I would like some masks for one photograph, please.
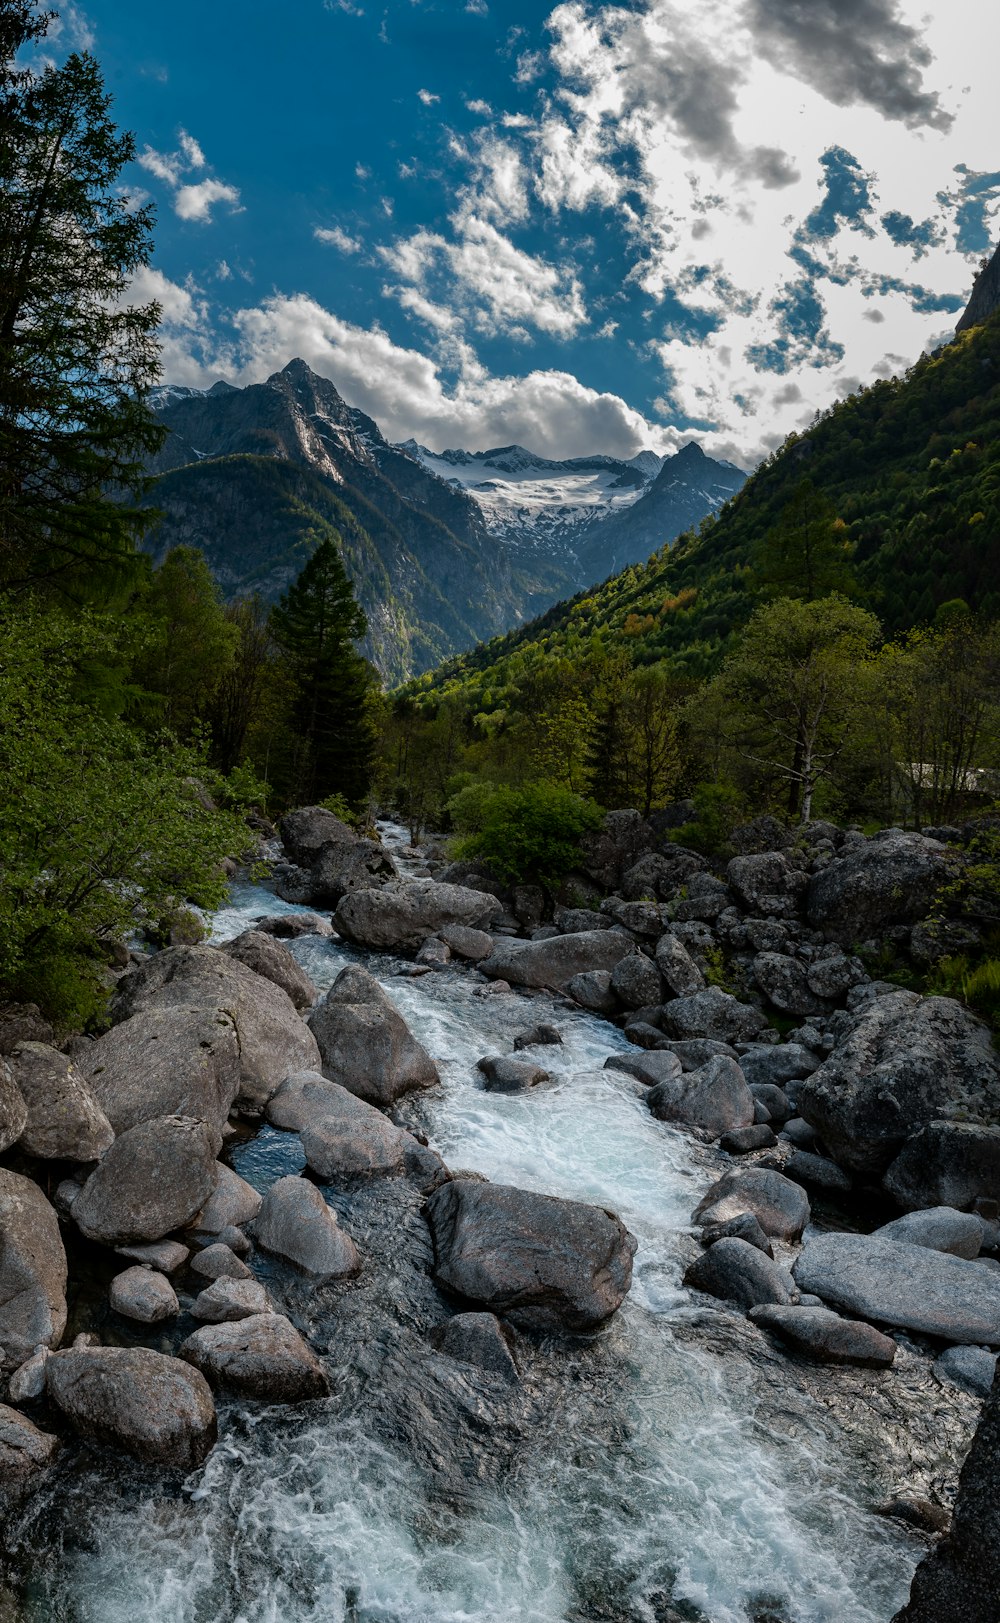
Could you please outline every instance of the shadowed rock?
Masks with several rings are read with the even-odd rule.
[[[283,989],[299,1012],[312,1006],[318,994],[312,981],[287,948],[269,934],[251,928],[225,944],[222,950],[232,957],[237,959],[257,974]]]
[[[888,1367],[895,1358],[897,1343],[868,1324],[844,1319],[822,1307],[762,1305],[752,1309],[749,1316],[757,1324],[791,1346],[798,1352],[817,1361],[832,1364],[855,1364],[870,1368]]]
[[[727,1173],[710,1188],[693,1214],[693,1221],[707,1225],[723,1222],[748,1212],[756,1218],[765,1234],[771,1237],[791,1241],[798,1239],[809,1220],[810,1211],[808,1198],[801,1188],[778,1172],[768,1168],[752,1167],[736,1169]]]
[[[294,1265],[317,1280],[337,1279],[353,1276],[361,1270],[361,1260],[350,1236],[343,1231],[317,1188],[302,1178],[287,1176],[276,1181],[268,1190],[254,1229],[254,1236],[262,1248]]]
[[[737,1062],[724,1056],[715,1056],[699,1069],[662,1081],[652,1089],[648,1097],[649,1108],[658,1119],[695,1128],[714,1138],[735,1130],[749,1127],[753,1123],[754,1103]],[[675,1058],[672,1054],[656,1057]]]
[[[685,1285],[724,1300],[729,1301],[746,1310],[763,1303],[787,1304],[790,1300],[787,1277],[777,1264],[758,1248],[744,1240],[734,1236],[720,1239],[691,1263],[684,1275]]]
[[[66,1301],[67,1263],[56,1214],[38,1186],[29,1179],[6,1169],[0,1169],[0,1368],[9,1373],[23,1363],[41,1345],[56,1347],[65,1328],[67,1315]]]
[[[536,942],[509,940],[496,941],[492,955],[479,965],[480,972],[491,979],[503,979],[513,985],[562,988],[576,976],[594,971],[611,972],[620,960],[634,951],[634,941],[623,932],[612,929],[567,934]]]
[[[201,1464],[216,1440],[217,1424],[212,1395],[203,1377],[183,1362],[148,1349],[92,1347],[71,1349],[51,1355],[46,1367],[48,1396],[81,1437],[125,1451],[138,1460],[188,1471]]]
[[[955,871],[955,856],[945,846],[918,833],[891,832],[852,848],[849,853],[834,860],[808,881],[807,914],[810,926],[843,945],[881,935],[892,926],[916,923],[928,913],[944,883]]]
[[[81,1061],[86,1082],[115,1132],[121,1134],[143,1122],[168,1115],[180,1115],[200,1120],[210,1127],[216,1151],[221,1147],[223,1130],[240,1089],[241,1062],[237,1032],[231,1017],[219,1009],[170,1007],[147,1009],[121,1022],[91,1044],[85,1061]]]
[[[53,1458],[60,1445],[55,1436],[42,1431],[14,1409],[0,1403],[0,1507],[7,1509],[27,1492]]]
[[[111,1246],[158,1240],[194,1219],[215,1189],[218,1174],[210,1132],[202,1122],[170,1115],[145,1122],[120,1135],[85,1184],[73,1204],[72,1217],[86,1237]]]
[[[407,1092],[434,1085],[439,1079],[436,1066],[378,982],[361,967],[351,966],[342,971],[325,998],[313,1011],[309,1022],[319,1046],[321,1068],[324,1077],[370,1103],[387,1107]]]
[[[242,1319],[238,1322],[207,1325],[193,1333],[179,1348],[180,1357],[200,1370],[214,1386],[223,1386],[238,1394],[267,1401],[292,1403],[325,1396],[329,1391],[329,1380],[314,1352],[286,1317],[273,1312]]]
[[[39,1158],[86,1162],[96,1160],[109,1148],[114,1138],[113,1128],[85,1080],[69,1058],[55,1049],[41,1043],[24,1043],[14,1049],[10,1062],[16,1084],[27,1108],[27,1119],[20,1138],[20,1147],[28,1154]]]
[[[377,889],[355,890],[344,896],[338,905],[334,917],[335,928],[347,939],[378,950],[417,950],[429,936],[437,935],[445,926],[458,925],[484,931],[500,919],[502,908],[497,898],[489,893],[432,880],[397,880]]]

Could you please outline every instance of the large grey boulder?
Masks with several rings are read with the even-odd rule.
[[[938,1379],[970,1392],[981,1399],[989,1397],[998,1362],[998,1354],[986,1348],[970,1345],[955,1345],[949,1347],[934,1361],[933,1372]]]
[[[708,1226],[726,1222],[745,1213],[753,1214],[766,1236],[792,1242],[799,1238],[809,1220],[810,1212],[808,1197],[800,1186],[773,1169],[761,1167],[737,1168],[723,1175],[707,1192],[693,1214],[693,1222]]]
[[[479,972],[491,979],[504,979],[512,985],[562,988],[576,976],[593,971],[612,972],[621,959],[634,951],[634,941],[624,932],[613,929],[588,931],[562,935],[541,941],[498,940],[490,957],[479,964]]]
[[[650,1110],[658,1119],[700,1130],[709,1138],[715,1139],[726,1133],[749,1127],[754,1121],[754,1102],[738,1063],[724,1056],[715,1056],[699,1069],[662,1081],[652,1088],[647,1098]]]
[[[151,1008],[185,1007],[218,1010],[230,1016],[236,1029],[240,1059],[239,1108],[258,1114],[282,1079],[292,1070],[318,1067],[319,1056],[313,1036],[283,989],[215,947],[175,947],[156,954],[121,980],[112,1008],[117,1021]]]
[[[886,1238],[879,1234],[827,1233],[808,1240],[792,1271],[801,1290],[812,1293],[839,1308],[876,1322],[937,1337],[950,1342],[1000,1346],[1000,1289],[992,1271],[979,1262],[966,1261],[952,1255]]]
[[[255,929],[249,929],[225,944],[222,950],[245,965],[254,972],[283,989],[299,1012],[312,1006],[318,995],[314,984],[288,949],[272,935]]]
[[[360,1271],[361,1261],[351,1238],[339,1227],[336,1217],[314,1185],[297,1176],[287,1176],[276,1181],[267,1192],[253,1231],[256,1241],[262,1248],[294,1265],[317,1280],[327,1280],[353,1276]]]
[[[821,1056],[795,1041],[776,1044],[756,1044],[740,1053],[740,1063],[749,1086],[772,1085],[783,1089],[788,1082],[805,1078],[815,1072],[823,1062]]]
[[[335,906],[347,892],[380,885],[396,877],[396,869],[391,857],[379,842],[361,835],[323,807],[305,807],[286,814],[279,826],[282,842],[292,862],[308,872],[306,891],[312,904]]]
[[[883,1184],[900,1206],[910,1210],[933,1205],[945,1205],[961,1209],[970,1206],[978,1199],[1000,1200],[1000,1128],[972,1122],[932,1120],[907,1141],[884,1175]]]
[[[854,1028],[825,1063],[799,1087],[799,1113],[812,1125],[838,1161],[854,1173],[881,1175],[909,1137],[932,1120],[956,1116],[995,1119],[1000,1115],[1000,1061],[986,1026],[955,1000],[897,991],[876,999],[860,1010]],[[933,1204],[960,1204],[941,1195]]]
[[[981,1218],[975,1213],[960,1211],[950,1207],[938,1206],[927,1210],[915,1211],[884,1225],[876,1232],[883,1237],[908,1244],[945,1252],[970,1260],[978,1257],[984,1241],[984,1226]]]
[[[807,897],[808,924],[843,946],[881,936],[891,927],[916,923],[928,913],[940,891],[955,871],[956,858],[946,845],[919,834],[893,831],[852,847],[846,854],[836,858],[810,879]]]
[[[0,1368],[8,1374],[27,1360],[39,1345],[56,1348],[65,1328],[67,1316],[66,1298],[67,1262],[56,1215],[40,1188],[29,1179],[6,1169],[0,1169]]]
[[[142,1123],[119,1136],[84,1185],[72,1206],[72,1218],[87,1238],[113,1246],[160,1239],[191,1221],[206,1203],[216,1187],[217,1171],[212,1136],[204,1123],[189,1118],[169,1116]]]
[[[10,1064],[16,1084],[27,1108],[27,1119],[20,1138],[20,1147],[28,1154],[39,1158],[85,1162],[97,1160],[114,1141],[114,1130],[86,1082],[70,1059],[52,1047],[41,1043],[28,1042],[19,1045],[11,1055]]]
[[[254,921],[254,930],[283,940],[294,940],[306,935],[318,935],[326,939],[333,935],[332,926],[329,921],[312,912],[294,912],[291,913],[264,915]]]
[[[216,1441],[217,1423],[212,1395],[203,1377],[179,1360],[145,1348],[82,1347],[52,1354],[46,1366],[48,1396],[80,1436],[124,1451],[141,1461],[188,1471],[201,1464]]]
[[[608,813],[600,830],[584,834],[580,840],[581,859],[580,866],[585,874],[606,890],[616,890],[625,873],[634,867],[635,863],[653,848],[654,836],[650,826],[637,810],[625,809]]]
[[[352,829],[331,811],[321,806],[308,806],[294,809],[283,816],[279,823],[279,834],[290,862],[308,869],[327,846],[349,843],[359,837]]]
[[[618,1309],[630,1286],[636,1241],[615,1215],[597,1207],[501,1185],[463,1180],[447,1183],[432,1194],[424,1207],[434,1243],[435,1277],[440,1285],[460,1296],[529,1329],[585,1331],[605,1321]]]
[[[452,953],[465,960],[476,963],[489,956],[493,948],[493,938],[484,931],[457,924],[442,926],[438,935]]]
[[[844,1319],[834,1312],[820,1307],[767,1305],[752,1308],[749,1316],[759,1327],[772,1333],[802,1355],[823,1363],[856,1365],[874,1368],[887,1367],[895,1360],[896,1342],[865,1322]]]
[[[786,1276],[776,1263],[755,1246],[738,1237],[727,1237],[718,1240],[690,1264],[684,1276],[685,1285],[724,1300],[732,1302],[746,1310],[764,1303],[787,1304],[791,1299]]]
[[[604,1069],[620,1071],[633,1077],[644,1085],[653,1088],[679,1079],[683,1069],[681,1061],[673,1052],[658,1050],[636,1054],[627,1052],[614,1053],[606,1059]]]
[[[192,1316],[199,1320],[211,1323],[228,1323],[271,1312],[271,1304],[264,1286],[252,1278],[243,1279],[222,1275],[200,1291],[191,1308]]]
[[[379,950],[417,950],[427,938],[449,925],[460,925],[485,931],[500,918],[503,909],[497,898],[489,893],[431,880],[396,880],[378,889],[355,890],[342,898],[334,917],[335,928],[348,940]]]
[[[663,1006],[662,1022],[667,1035],[679,1039],[706,1038],[727,1043],[751,1041],[767,1024],[766,1017],[757,1009],[741,1002],[715,985],[692,994],[677,997]]]
[[[611,972],[607,970],[590,970],[572,976],[565,984],[563,991],[582,1007],[592,1012],[606,1016],[611,1016],[619,1012],[621,1006],[611,987]]]
[[[313,1068],[322,1070],[323,1076],[370,1103],[388,1107],[405,1093],[434,1085],[439,1079],[436,1066],[378,982],[361,967],[350,966],[342,971],[328,993],[313,1011],[309,1022],[319,1048],[319,1063]]]
[[[686,996],[700,991],[705,985],[703,974],[683,943],[672,931],[667,931],[658,941],[655,953],[657,967],[671,995],[675,997]]]
[[[495,1374],[512,1384],[519,1381],[519,1373],[511,1347],[510,1335],[494,1314],[480,1312],[458,1313],[431,1334],[431,1340],[436,1349],[449,1357]]]
[[[27,1106],[16,1085],[9,1065],[5,1059],[0,1056],[0,1155],[16,1143],[24,1129],[27,1121]]]
[[[531,1061],[518,1059],[510,1055],[484,1057],[477,1062],[477,1069],[482,1073],[487,1091],[502,1092],[522,1092],[548,1081],[549,1073]]]
[[[322,1180],[337,1180],[397,1173],[403,1171],[409,1135],[389,1121],[382,1112],[339,1085],[329,1082],[315,1073],[299,1073],[287,1079],[268,1105],[267,1120],[278,1128],[300,1132],[308,1168]]]
[[[752,971],[756,984],[772,1005],[781,1012],[804,1018],[820,1014],[829,1008],[829,1004],[815,994],[809,986],[805,966],[795,958],[776,952],[759,952],[753,960]]]
[[[221,1147],[223,1131],[240,1089],[241,1069],[240,1047],[235,1025],[230,1015],[217,1008],[168,1006],[145,1009],[118,1024],[90,1045],[86,1058],[80,1062],[85,1080],[115,1133],[122,1133],[142,1122],[167,1115],[181,1115],[201,1120],[211,1129],[216,1150]]]
[[[806,875],[794,866],[782,851],[771,852],[737,856],[731,860],[727,869],[727,881],[744,910],[756,917],[793,917],[807,885]]]
[[[215,1186],[208,1200],[188,1226],[194,1236],[217,1235],[234,1228],[238,1229],[253,1219],[260,1210],[262,1197],[255,1188],[224,1163],[217,1163]]]
[[[14,1408],[0,1403],[0,1509],[6,1510],[26,1493],[52,1460],[60,1445],[57,1437],[41,1430]]]
[[[148,1267],[134,1266],[115,1276],[109,1288],[109,1298],[112,1309],[121,1316],[142,1323],[154,1323],[177,1315],[180,1311],[178,1299],[169,1281],[162,1273]]]
[[[189,1336],[179,1349],[180,1356],[201,1371],[214,1386],[223,1386],[241,1395],[272,1402],[299,1402],[328,1395],[329,1381],[313,1350],[285,1316],[271,1312],[228,1323],[206,1325]]]
[[[632,1010],[661,1003],[664,992],[663,980],[657,965],[643,954],[634,952],[618,962],[611,974],[611,990],[620,1003]]]

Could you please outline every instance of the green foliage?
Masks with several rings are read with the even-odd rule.
[[[324,809],[328,810],[350,827],[358,827],[361,820],[357,810],[352,808],[342,793],[333,793],[320,802]]]
[[[459,834],[479,833],[482,829],[497,791],[496,785],[490,781],[474,779],[465,783],[453,793],[446,803],[445,809],[452,828]]]
[[[811,479],[803,479],[793,491],[776,524],[767,532],[754,550],[754,570],[756,581],[769,595],[811,601],[835,593],[850,596],[857,588],[850,562],[852,548],[846,538],[846,529],[828,496],[817,491]]]
[[[730,840],[733,831],[746,816],[746,803],[742,794],[734,785],[725,782],[702,783],[694,789],[692,796],[695,812],[695,818],[670,832],[670,840],[710,856],[719,856],[731,853]]]
[[[173,549],[153,575],[148,594],[142,606],[146,637],[136,670],[137,678],[153,699],[159,722],[179,736],[190,737],[199,719],[209,713],[218,686],[234,661],[239,625],[224,609],[218,587],[200,551],[188,546]]]
[[[553,890],[579,860],[579,837],[600,827],[604,817],[600,807],[564,787],[546,782],[534,782],[519,788],[499,788],[481,803],[479,831],[462,838],[455,847],[457,856],[477,856],[504,878],[516,882],[538,882]]]

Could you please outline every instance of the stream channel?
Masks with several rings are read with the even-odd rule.
[[[626,1042],[616,1027],[540,993],[484,994],[482,979],[463,966],[408,979],[399,960],[307,936],[291,947],[323,993],[347,962],[362,962],[380,980],[441,1069],[442,1084],[402,1113],[454,1169],[615,1209],[639,1240],[632,1291],[614,1321],[578,1346],[526,1347],[524,1395],[426,1364],[428,1314],[441,1323],[449,1312],[429,1280],[429,1247],[416,1193],[408,1209],[328,1197],[367,1260],[362,1282],[317,1288],[285,1284],[261,1257],[253,1265],[324,1357],[334,1382],[332,1398],[295,1409],[220,1403],[220,1445],[183,1487],[77,1450],[25,1512],[11,1548],[21,1578],[0,1615],[35,1623],[658,1623],[886,1623],[903,1600],[924,1541],[872,1507],[901,1488],[904,1467],[926,1484],[954,1478],[972,1417],[947,1415],[922,1357],[902,1355],[890,1374],[818,1369],[787,1359],[738,1314],[681,1286],[693,1208],[725,1159],[651,1117],[638,1086],[603,1062]],[[483,1092],[474,1064],[482,1055],[509,1051],[514,1032],[542,1020],[559,1025],[564,1046],[533,1051],[552,1080],[522,1096]],[[303,1165],[298,1138],[266,1127],[230,1146],[228,1160],[259,1189]],[[266,888],[240,883],[212,924],[214,941],[229,940],[265,913],[295,911]],[[453,1414],[466,1430],[453,1444],[435,1431]],[[398,854],[405,832],[388,825],[382,833]],[[410,1248],[420,1254],[420,1268],[393,1262]],[[418,1301],[406,1296],[419,1274]]]

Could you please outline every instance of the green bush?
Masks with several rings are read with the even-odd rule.
[[[474,779],[463,784],[447,801],[445,809],[453,829],[460,835],[476,834],[482,831],[497,793],[497,786],[490,781]]]
[[[745,801],[740,791],[729,783],[706,783],[697,786],[692,795],[695,811],[695,819],[670,832],[670,838],[675,842],[710,856],[726,854],[729,850],[730,837],[745,815]]]
[[[501,877],[513,882],[537,882],[554,889],[579,860],[579,837],[601,827],[604,813],[596,803],[562,787],[541,780],[518,788],[496,788],[482,804],[480,829],[455,843],[456,856],[478,856]]]

